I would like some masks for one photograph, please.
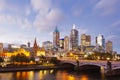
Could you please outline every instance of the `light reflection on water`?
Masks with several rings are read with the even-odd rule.
[[[97,73],[99,74],[90,72],[88,73],[84,73],[72,71],[60,70],[57,71],[53,70],[41,70],[39,71],[26,71],[16,72],[12,72],[0,73],[0,80],[120,80],[120,78],[118,77],[111,77],[108,79],[104,77],[102,76],[104,75]]]

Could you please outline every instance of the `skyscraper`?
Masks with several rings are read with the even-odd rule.
[[[90,46],[91,44],[91,36],[90,35],[82,34],[81,37],[81,46]]]
[[[59,47],[59,43],[60,35],[59,30],[56,28],[58,27],[56,27],[53,33],[53,46],[57,48]]]
[[[98,47],[101,48],[103,50],[105,50],[105,40],[102,34],[101,36],[100,33],[96,38],[96,46],[100,46]]]
[[[112,41],[107,41],[106,44],[106,52],[111,53],[113,52],[113,46]]]
[[[69,38],[70,37],[66,36],[64,38],[64,50],[67,51],[69,50]]]
[[[73,51],[73,49],[77,49],[78,47],[78,30],[76,29],[74,23],[73,25],[73,29],[71,30],[70,39],[70,47]]]

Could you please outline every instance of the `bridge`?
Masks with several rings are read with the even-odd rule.
[[[111,67],[110,68],[112,69],[109,69],[109,65],[107,64],[108,62],[107,61],[93,60],[78,60],[78,64],[76,60],[70,60],[64,59],[60,59],[61,62],[59,63],[62,65],[67,64],[71,64],[71,65],[80,67],[87,66],[91,66],[92,70],[94,68],[92,66],[96,67],[95,66],[100,68],[102,72],[106,74],[107,75],[113,75],[120,74],[120,61],[108,61],[111,63]]]

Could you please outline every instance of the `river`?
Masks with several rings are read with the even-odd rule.
[[[0,80],[120,80],[120,76],[109,77],[105,77],[104,75],[99,72],[95,72],[91,71],[84,72],[80,71],[82,72],[78,72],[70,70],[40,70],[38,71],[24,71],[12,72],[8,72],[0,73]]]

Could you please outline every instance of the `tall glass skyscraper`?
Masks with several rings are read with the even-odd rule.
[[[73,29],[71,30],[70,39],[70,48],[73,50],[78,48],[78,30],[76,29],[74,23],[73,25]]]
[[[98,46],[102,48],[104,51],[105,49],[105,40],[103,36],[104,35],[100,35],[100,33],[96,38],[96,46]]]
[[[53,33],[53,46],[57,48],[59,47],[59,43],[60,35],[58,28],[56,27]]]

